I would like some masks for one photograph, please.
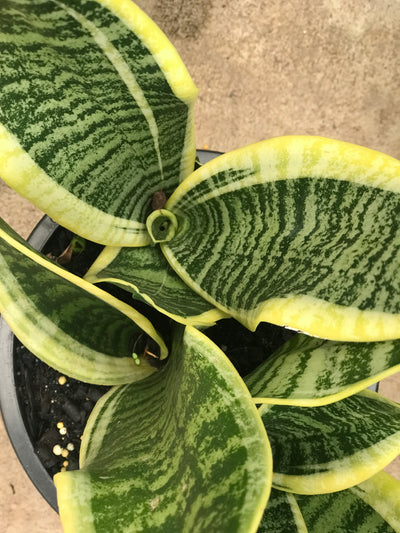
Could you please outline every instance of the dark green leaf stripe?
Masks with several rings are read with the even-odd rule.
[[[162,371],[136,384],[112,389],[95,407],[83,436],[80,471],[59,473],[55,476],[61,518],[66,533],[114,532],[140,531],[153,533],[200,532],[252,533],[256,531],[269,495],[271,479],[271,459],[268,441],[261,420],[241,379],[223,353],[201,333],[192,328],[187,328],[183,337],[180,327],[167,363]]]
[[[309,496],[295,495],[297,501],[305,520],[309,533],[336,533],[340,532],[363,533],[395,533],[400,531],[400,482],[382,471],[363,483],[344,491],[321,495]]]
[[[269,501],[258,529],[258,533],[307,533],[308,531],[302,515],[300,511],[294,495],[287,492],[272,489]]]
[[[370,391],[364,391],[355,395],[332,404],[313,408],[276,405],[272,406],[266,405],[261,408],[262,417],[270,440],[273,453],[274,471],[273,484],[277,488],[301,494],[315,494],[343,490],[365,480],[382,469],[400,453],[400,406]]]
[[[179,226],[172,240],[161,245],[166,257],[177,273],[203,297],[233,316],[253,330],[261,320],[291,327],[313,335],[333,340],[364,341],[384,340],[398,338],[400,334],[400,166],[398,161],[377,152],[337,141],[313,137],[285,137],[259,143],[216,158],[199,169],[180,186],[165,207],[177,217]]]
[[[347,343],[321,340],[300,334],[290,340],[249,375],[244,379],[256,403],[270,403],[305,406],[314,406],[328,404],[351,395],[400,370],[400,340],[369,343]]]
[[[154,246],[129,248],[106,247],[99,256],[84,278],[91,283],[108,282],[119,284],[132,291],[134,298],[139,298],[180,323],[199,326],[206,326],[213,325],[217,320],[226,316],[223,312],[215,308],[186,285],[172,269],[159,248]]]
[[[155,371],[144,358],[138,366],[132,357],[136,346],[142,343],[142,352],[147,334],[160,345],[163,357],[167,355],[165,344],[147,319],[132,308],[98,288],[69,273],[26,245],[4,222],[0,220],[0,311],[21,342],[44,362],[72,377],[89,382],[109,385],[127,383],[146,377]]]
[[[53,0],[9,0],[0,4],[0,140],[2,148],[0,159],[0,173],[6,182],[41,208],[59,223],[90,239],[107,244],[142,245],[149,242],[144,223],[149,212],[152,194],[161,188],[168,195],[193,168],[195,153],[193,133],[192,107],[196,94],[196,90],[176,51],[157,27],[129,0],[108,1],[70,0],[64,3]]]

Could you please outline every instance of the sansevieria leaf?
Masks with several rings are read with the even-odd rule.
[[[226,315],[196,293],[187,285],[183,282],[170,266],[159,248],[154,246],[146,247],[125,247],[121,248],[107,247],[103,250],[87,273],[85,279],[91,283],[108,282],[114,283],[132,291],[134,298],[139,298],[180,323],[198,326],[210,326]]]
[[[293,494],[275,489],[272,489],[267,506],[258,529],[258,533],[307,533],[308,531],[302,515],[298,506],[295,496]]]
[[[72,377],[88,382],[109,385],[127,383],[141,379],[153,373],[154,369],[143,355],[148,337],[153,339],[159,346],[162,358],[167,355],[166,346],[148,319],[129,306],[109,294],[61,268],[30,247],[0,219],[0,311],[16,335],[25,346],[47,364]]]
[[[12,187],[39,207],[62,225],[91,240],[105,244],[136,246],[147,244],[149,239],[144,222],[151,209],[152,194],[161,190],[167,195],[193,170],[195,155],[192,110],[197,91],[175,49],[155,24],[130,0],[9,0],[0,4],[0,176]]]
[[[311,494],[326,493],[345,489],[362,482],[382,469],[400,453],[400,406],[371,391],[367,390],[328,405],[313,408],[281,405],[263,405],[260,410],[272,447],[274,468],[273,487],[301,494]]]
[[[121,531],[136,531],[156,533],[194,532],[249,533],[256,531],[266,505],[270,490],[272,465],[268,440],[259,415],[243,382],[225,355],[208,339],[196,329],[179,327],[170,356],[165,367],[145,380],[127,386],[115,387],[100,400],[93,412],[83,435],[80,471],[58,473],[55,477],[60,513],[65,533],[84,533]]]
[[[400,482],[384,472],[380,472],[366,481],[344,491],[327,494],[311,496],[295,495],[309,533],[336,533],[340,532],[363,533],[398,533],[400,529]]]
[[[388,376],[400,370],[400,340],[365,343],[352,343],[328,341],[299,334],[288,341],[275,353],[244,379],[256,403],[266,403],[308,406],[322,405],[334,402],[360,391]]]
[[[161,247],[174,270],[200,295],[253,330],[262,321],[291,327],[312,335],[333,340],[354,341],[373,341],[400,338],[400,162],[377,152],[346,143],[322,138],[300,136],[276,138],[225,154],[202,166],[180,185],[157,218],[151,218],[150,230],[155,241],[162,242]]]

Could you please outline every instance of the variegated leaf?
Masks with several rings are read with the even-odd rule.
[[[195,155],[192,110],[197,91],[175,49],[155,24],[130,0],[9,0],[0,4],[0,174],[7,183],[62,225],[87,238],[105,244],[136,246],[147,244],[149,239],[144,222],[151,209],[152,194],[161,189],[167,195],[193,170]]]
[[[129,306],[102,290],[63,269],[46,258],[28,245],[0,219],[0,311],[15,334],[26,347],[47,364],[72,377],[88,382],[109,385],[127,383],[146,377],[154,372],[154,367],[142,356],[147,336],[151,337],[160,347],[162,357],[167,355],[166,346],[148,319]],[[141,358],[140,364],[131,357],[135,350]]]
[[[358,392],[400,370],[400,340],[365,343],[347,343],[322,340],[299,334],[291,339],[261,365],[244,379],[256,403],[267,403],[306,406],[323,405],[337,401]]]
[[[321,138],[300,136],[272,139],[220,156],[197,170],[179,186],[158,218],[152,218],[150,229],[159,242],[165,241],[161,246],[169,262],[182,279],[203,297],[254,330],[260,320],[297,329],[312,335],[333,340],[354,341],[373,341],[399,338],[400,330],[400,162],[377,152],[346,143]],[[174,219],[178,228],[171,232]]]
[[[301,494],[317,494],[343,490],[362,482],[382,469],[400,453],[400,406],[367,390],[332,404],[313,408],[275,405],[264,405],[260,410],[272,446],[274,467],[273,487]]]
[[[395,533],[400,531],[400,482],[382,471],[366,481],[344,491],[321,495],[309,496],[295,496],[307,526],[308,533],[336,533],[340,532],[363,533]]]
[[[258,529],[258,533],[309,533],[295,498],[293,494],[275,489],[272,489],[267,506]]]
[[[198,326],[211,326],[218,320],[227,316],[202,298],[183,282],[170,266],[159,248],[154,246],[133,248],[129,247],[119,248],[106,246],[87,273],[85,279],[91,283],[110,282],[124,287],[132,292],[134,298],[139,298],[176,321],[183,324]]]
[[[179,327],[170,356],[163,370],[138,383],[113,389],[101,399],[93,411],[83,436],[80,471],[59,473],[55,477],[60,513],[65,533],[77,533],[141,531],[154,533],[199,532],[251,533],[256,531],[269,495],[272,469],[269,443],[259,415],[244,384],[225,355],[208,339],[196,329]]]

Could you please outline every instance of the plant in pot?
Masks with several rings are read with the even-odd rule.
[[[83,434],[79,470],[59,472],[55,477],[61,519],[66,532],[117,531],[249,532],[254,531],[400,531],[400,483],[381,470],[400,452],[400,406],[365,388],[400,368],[400,227],[400,162],[373,150],[322,138],[298,136],[273,139],[222,155],[195,170],[193,106],[197,91],[175,50],[154,23],[128,0],[8,1],[0,5],[1,70],[0,87],[0,175],[12,187],[73,233],[105,246],[83,279],[32,248],[2,221],[0,225],[0,311],[20,341],[40,359],[69,376],[91,383],[113,386],[95,405]],[[222,350],[207,335],[211,326],[229,316],[253,332],[263,322],[299,331],[248,374],[241,377]],[[140,300],[167,317],[162,327],[137,309]],[[103,289],[106,281],[131,293],[128,300]],[[246,348],[236,358],[246,360]]]

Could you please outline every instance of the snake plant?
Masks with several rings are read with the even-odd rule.
[[[61,520],[66,533],[117,532],[353,532],[400,531],[400,483],[382,471],[400,452],[400,406],[366,389],[371,383],[400,370],[400,162],[386,155],[351,144],[318,137],[294,136],[271,139],[223,155],[195,169],[193,106],[198,92],[175,49],[155,24],[129,0],[4,0],[0,5],[0,175],[5,182],[75,234],[105,246],[82,279],[29,246],[4,222],[0,222],[0,310],[17,337],[44,362],[76,379],[114,386],[98,402],[83,434],[79,470],[61,472],[55,476]],[[264,321],[299,332],[243,379],[222,350],[207,337],[207,327],[230,316],[253,332]],[[167,335],[135,308],[138,299],[169,317],[170,331]],[[105,281],[123,288],[130,298],[123,301],[103,289]]]

